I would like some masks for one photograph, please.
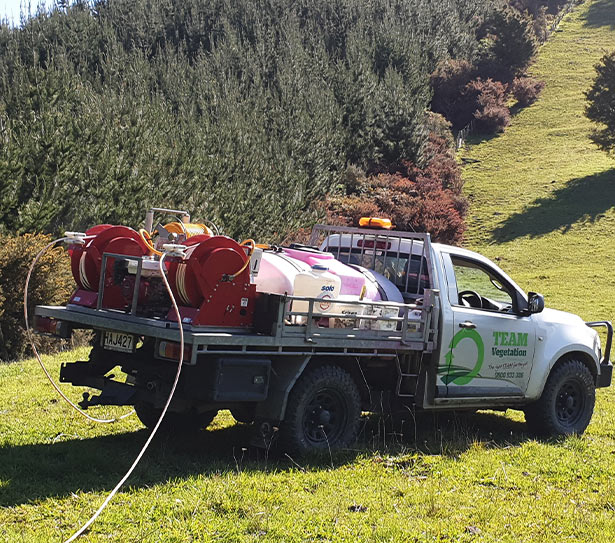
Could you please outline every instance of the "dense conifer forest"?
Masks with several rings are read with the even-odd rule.
[[[212,2],[159,0],[110,0],[70,5],[60,2],[50,11],[42,10],[19,28],[0,27],[0,222],[6,232],[57,231],[67,228],[81,229],[98,222],[133,222],[141,220],[146,206],[161,204],[189,208],[196,216],[218,222],[229,235],[281,236],[317,217],[317,202],[338,189],[349,164],[373,171],[404,160],[416,160],[427,135],[421,128],[430,102],[429,75],[441,58],[474,56],[478,45],[474,32],[486,9],[485,2],[449,1],[426,3],[419,0],[217,0]]]
[[[229,236],[268,242],[299,240],[316,220],[348,224],[365,215],[391,217],[398,228],[431,232],[435,240],[456,243],[462,241],[467,205],[451,133],[473,119],[479,130],[502,131],[510,119],[507,102],[512,94],[522,106],[532,102],[544,84],[525,76],[525,70],[565,0],[210,0],[57,0],[16,25],[0,22],[0,247],[0,359],[18,359],[24,351],[20,294],[29,263],[49,238],[30,234],[60,234],[65,230],[84,230],[100,222],[140,226],[146,207],[160,205],[190,210],[194,220],[212,220]],[[63,303],[74,284],[64,258],[54,254],[33,279],[31,303]]]

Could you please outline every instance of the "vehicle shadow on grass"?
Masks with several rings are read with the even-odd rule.
[[[0,481],[6,481],[0,492],[0,506],[10,506],[53,497],[63,498],[77,491],[109,492],[129,468],[149,436],[150,430],[143,429],[135,432],[128,432],[82,439],[69,438],[55,443],[41,443],[0,447]],[[246,452],[250,437],[248,429],[241,424],[227,427],[185,435],[160,434],[155,437],[146,453],[125,486],[144,487],[179,478],[202,474],[206,475],[233,470]],[[260,469],[267,469],[265,462]]]
[[[588,9],[587,14],[585,17],[585,25],[592,28],[596,28],[606,26],[610,26],[611,29],[615,29],[615,0],[594,0],[590,5]]]
[[[364,417],[359,439],[352,449],[332,453],[326,452],[305,458],[295,459],[271,449],[267,451],[249,446],[251,434],[249,427],[239,424],[186,436],[161,436],[156,438],[126,485],[135,488],[146,487],[171,480],[233,472],[279,472],[296,470],[311,471],[329,470],[352,463],[359,457],[381,454],[392,455],[414,453],[421,455],[442,454],[456,456],[480,441],[492,447],[518,445],[531,438],[525,433],[525,425],[501,415],[481,412],[470,415],[435,416],[426,414],[394,418],[377,414]],[[109,492],[132,463],[149,434],[146,430],[84,439],[70,439],[53,443],[0,447],[0,480],[5,482],[0,493],[0,507],[12,506],[52,498],[64,498],[75,492]]]
[[[610,169],[594,175],[573,179],[561,188],[557,189],[548,197],[538,199],[522,211],[511,216],[502,225],[495,229],[492,236],[495,242],[507,242],[524,236],[537,237],[556,231],[566,232],[574,225],[581,222],[594,222],[600,219],[606,212],[615,207],[615,192],[612,188],[615,184],[615,169]]]
[[[412,451],[428,455],[436,454],[455,457],[479,442],[494,447],[517,446],[535,437],[528,434],[525,423],[514,420],[500,413],[486,412],[416,413],[408,413],[401,416],[370,415],[360,436],[367,449],[376,450],[386,449],[389,453],[399,450]]]

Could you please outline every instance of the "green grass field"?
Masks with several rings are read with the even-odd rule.
[[[522,415],[511,410],[504,414],[487,413],[438,421],[429,416],[394,423],[375,416],[368,419],[355,451],[305,460],[278,458],[248,448],[248,428],[234,424],[230,415],[221,412],[209,431],[187,438],[158,437],[123,490],[82,540],[136,542],[288,542],[460,542],[611,541],[615,534],[615,392],[600,389],[594,419],[584,437],[538,442],[526,434]],[[519,113],[504,135],[472,145],[463,155],[472,160],[464,172],[471,205],[467,245],[492,257],[526,289],[544,293],[549,306],[577,312],[587,319],[614,318],[615,287],[608,271],[615,252],[615,161],[595,149],[586,138],[591,127],[583,115],[583,92],[592,83],[594,65],[605,50],[615,48],[615,0],[587,2],[564,20],[559,31],[542,50],[533,72],[548,83],[542,97],[535,105]],[[115,425],[95,425],[86,421],[57,398],[33,360],[0,367],[0,541],[59,542],[70,536],[97,508],[134,459],[148,434],[133,417]],[[86,357],[85,350],[45,359],[56,376],[61,362]],[[73,399],[79,400],[79,390],[66,388]]]

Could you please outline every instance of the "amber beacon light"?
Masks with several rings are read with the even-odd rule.
[[[390,230],[394,228],[390,219],[381,218],[373,217],[362,217],[359,221],[359,227],[378,228],[383,229]]]

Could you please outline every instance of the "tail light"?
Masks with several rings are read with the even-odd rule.
[[[174,360],[179,360],[181,351],[180,347],[180,343],[168,341],[159,341],[158,354],[160,358]],[[191,357],[192,353],[192,347],[189,345],[184,345],[184,362],[190,362]]]
[[[67,339],[71,337],[72,330],[67,322],[47,317],[35,316],[34,321],[34,329],[36,332],[53,335]]]

